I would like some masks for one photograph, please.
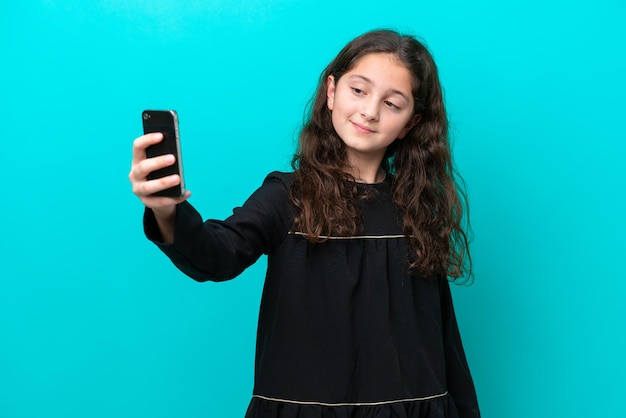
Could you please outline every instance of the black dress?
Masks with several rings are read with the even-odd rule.
[[[145,232],[182,272],[199,281],[220,281],[234,278],[263,254],[268,254],[268,265],[260,309],[257,339],[254,392],[246,418],[307,418],[480,417],[473,383],[461,343],[447,280],[407,275],[407,244],[401,230],[398,213],[391,199],[391,180],[382,183],[362,186],[372,197],[361,201],[363,232],[353,237],[332,237],[321,244],[309,244],[299,232],[292,232],[293,208],[288,196],[288,186],[294,174],[274,172],[268,176],[261,187],[227,219],[202,221],[200,214],[187,202],[177,206],[174,245],[163,245],[153,215],[148,209],[144,218]]]

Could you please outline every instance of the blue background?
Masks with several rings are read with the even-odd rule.
[[[570,417],[615,416],[623,410],[626,315],[624,190],[626,62],[626,6],[620,0],[570,1],[373,1],[279,0],[13,1],[0,7],[0,86],[2,226],[0,273],[0,417],[241,417],[251,396],[256,321],[265,263],[264,259],[232,282],[199,284],[183,276],[142,235],[140,202],[132,195],[128,181],[132,140],[141,133],[140,112],[145,108],[173,108],[179,112],[187,183],[194,194],[190,200],[207,217],[222,218],[243,201],[271,170],[287,170],[304,109],[322,69],[348,40],[367,30],[388,26],[425,38],[438,63],[446,94],[457,163],[468,184],[474,231],[475,285],[453,288],[459,322],[485,417]]]

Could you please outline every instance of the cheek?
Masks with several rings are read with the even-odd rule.
[[[398,131],[402,130],[403,127],[406,126],[405,118],[397,115],[394,115],[394,117],[388,119],[387,122],[387,126],[389,130],[394,131]]]
[[[404,132],[403,131],[407,125],[409,121],[404,117],[402,117],[390,122],[388,126],[388,131],[394,135],[396,137],[397,137]]]

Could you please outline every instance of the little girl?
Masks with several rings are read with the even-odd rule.
[[[233,279],[265,253],[269,258],[258,323],[254,391],[246,418],[364,417],[451,418],[480,416],[474,386],[463,350],[453,308],[448,280],[470,274],[467,237],[461,225],[465,200],[454,179],[442,92],[435,63],[426,48],[413,38],[390,31],[371,31],[351,41],[322,73],[309,118],[301,132],[292,173],[271,172],[257,191],[225,221],[204,221],[187,200],[189,193],[179,199],[155,197],[151,194],[179,183],[178,176],[148,181],[147,173],[174,163],[173,155],[146,159],[145,148],[163,139],[161,134],[147,134],[135,140],[130,178],[134,192],[146,206],[144,221],[146,234],[181,271],[197,281]]]

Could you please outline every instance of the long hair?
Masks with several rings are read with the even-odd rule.
[[[364,56],[373,53],[392,53],[411,73],[413,80],[414,115],[421,115],[421,119],[401,141],[394,141],[387,149],[381,166],[393,180],[393,199],[403,218],[403,231],[411,250],[409,257],[411,270],[417,270],[424,277],[446,276],[456,279],[463,276],[471,278],[471,261],[468,242],[469,223],[466,198],[462,180],[454,168],[448,137],[448,123],[437,68],[431,55],[425,46],[414,38],[388,30],[378,30],[363,34],[347,44],[321,74],[317,90],[309,106],[309,114],[300,134],[298,148],[292,160],[295,176],[290,195],[296,209],[294,227],[311,242],[323,242],[326,235],[350,236],[356,233],[360,226],[360,214],[357,201],[358,187],[354,178],[350,175],[345,146],[333,127],[330,111],[327,106],[327,86],[329,75],[333,76],[336,82]]]

